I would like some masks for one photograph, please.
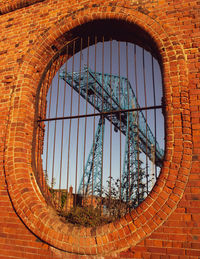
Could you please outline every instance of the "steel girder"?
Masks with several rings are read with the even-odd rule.
[[[92,71],[88,68],[84,67],[83,71],[79,72],[67,73],[63,70],[60,74],[60,77],[65,81],[97,110],[101,113],[105,112],[125,110],[129,109],[140,108],[133,90],[130,83],[126,78],[108,74],[104,74]],[[154,161],[157,166],[161,167],[163,158],[164,152],[160,147],[147,123],[142,111],[133,111],[126,113],[112,113],[104,116],[113,123],[112,124],[126,136],[126,142],[123,171],[123,178],[125,179],[130,174],[135,174],[139,170],[138,167],[137,154],[140,150],[146,154],[151,161]],[[99,168],[95,173],[94,171],[93,179],[95,179],[94,183],[93,190],[97,190],[101,184],[98,182],[102,178],[96,176],[97,172],[102,167],[99,165],[94,165],[94,163],[100,163],[102,158],[97,161],[99,162],[93,161],[96,156],[101,156],[101,154],[97,155],[96,152],[99,152],[98,148],[93,148],[99,145],[95,142],[100,140],[97,134],[104,134],[99,130],[104,128],[99,124],[96,132],[95,141],[91,149],[85,168],[85,174],[86,179],[82,179],[79,187],[79,191],[82,191],[83,181],[89,185],[89,181],[91,181],[92,167]],[[131,187],[124,183],[124,187],[126,190],[123,195],[127,196]],[[155,162],[153,156],[152,147],[155,149]],[[90,188],[85,185],[85,190]],[[139,138],[139,149],[137,143]],[[127,149],[128,145],[131,147]]]

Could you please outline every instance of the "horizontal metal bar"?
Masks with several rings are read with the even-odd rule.
[[[58,117],[45,119],[37,120],[37,122],[52,121],[68,119],[87,118],[86,117],[100,116],[104,115],[104,116],[112,114],[121,113],[131,112],[138,111],[154,109],[159,109],[164,108],[163,105],[160,105],[156,106],[152,106],[139,108],[127,109],[112,111],[108,111],[97,113],[96,113],[81,115],[68,116],[62,117]]]

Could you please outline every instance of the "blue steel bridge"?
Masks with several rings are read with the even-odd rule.
[[[60,77],[66,82],[101,114],[99,117],[98,127],[96,129],[95,138],[91,147],[90,151],[79,186],[78,193],[85,195],[99,195],[99,192],[102,188],[102,171],[103,147],[105,123],[105,119],[109,120],[114,126],[115,131],[120,131],[125,137],[125,151],[123,161],[121,191],[121,198],[126,201],[136,199],[137,193],[136,187],[138,182],[138,175],[139,175],[142,162],[138,159],[140,153],[143,152],[156,166],[161,167],[164,154],[164,152],[160,147],[147,123],[130,83],[127,78],[114,75],[100,73],[92,71],[89,68],[85,67],[81,72],[66,73],[65,71],[60,72]],[[149,184],[147,182],[143,184]]]

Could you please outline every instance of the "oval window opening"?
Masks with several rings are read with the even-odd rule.
[[[38,114],[37,119],[37,129],[35,145],[35,173],[37,181],[42,193],[53,206],[64,220],[75,224],[87,226],[95,226],[107,223],[123,216],[132,209],[137,207],[150,193],[160,173],[164,154],[164,118],[162,112],[162,76],[158,61],[151,47],[146,48],[145,38],[142,45],[140,40],[136,41],[125,40],[123,36],[105,33],[91,34],[83,33],[66,44],[55,56],[49,64],[42,79],[37,105]]]

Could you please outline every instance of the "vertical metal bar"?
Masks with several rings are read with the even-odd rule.
[[[85,121],[84,134],[84,144],[83,161],[83,195],[84,197],[86,193],[84,193],[84,186],[85,182],[84,184],[85,172],[85,155],[86,145],[87,125],[87,117],[85,117]],[[85,113],[87,116],[88,102],[88,79],[89,73],[87,68],[87,76],[86,91],[86,108],[85,106],[86,111]],[[87,67],[88,69],[89,67],[89,50],[90,38],[88,35],[87,42]]]
[[[154,59],[152,55],[151,54],[152,59],[150,60],[152,60],[151,65],[152,63],[152,74],[153,92],[154,106],[156,106],[156,98],[155,85],[155,81],[154,66]],[[157,134],[157,124],[156,109],[154,109],[154,130],[155,140],[154,155],[156,158],[156,150]],[[155,179],[157,179],[157,167],[155,163]],[[155,157],[154,160],[156,160]]]
[[[93,158],[92,158],[94,162],[94,155],[95,141],[95,120],[96,122],[95,117],[97,116],[94,116],[93,121]],[[95,36],[95,61],[94,66],[95,78],[96,80],[96,68],[97,52],[97,36]],[[92,198],[91,203],[93,204],[94,187],[94,163],[92,165]],[[94,88],[94,114],[96,113],[96,109],[95,108],[96,104],[95,99],[96,101],[96,81],[95,79]]]
[[[104,140],[103,142],[104,138],[104,117],[102,114],[102,157],[101,174],[101,186],[100,195],[101,201],[100,212],[101,214],[102,208],[102,195],[103,179],[103,158]],[[102,38],[102,111],[104,111],[104,93],[103,95],[104,91],[104,35]]]
[[[128,111],[128,123],[127,121],[128,127],[128,195],[127,199],[128,197],[127,203],[131,202],[130,201],[130,195],[131,197],[130,190],[131,190],[130,185],[130,179],[131,181],[130,176],[130,114]],[[129,69],[128,54],[128,44],[126,41],[126,65],[127,81],[127,91],[128,105],[128,109],[130,109],[130,104],[129,87],[129,74],[128,67]]]
[[[61,142],[61,153],[60,166],[60,170],[59,187],[59,195],[60,205],[62,205],[61,202],[61,189],[62,175],[62,171],[63,155],[63,144],[64,128],[64,120],[62,120],[62,125]],[[64,118],[65,111],[66,95],[66,81],[64,81],[64,89],[63,104],[63,108],[62,113]],[[65,75],[67,72],[67,68],[68,52],[68,45],[67,45],[66,49],[66,53],[65,70]]]
[[[43,114],[43,118],[47,117],[46,116],[47,110],[47,101],[46,99],[48,88],[50,70],[48,70],[48,74],[47,73],[46,78],[47,76],[48,75],[48,79],[45,79],[44,97],[45,99]],[[45,164],[45,163],[44,159],[41,163],[42,165],[43,175],[42,177],[43,181],[42,186],[43,184],[42,191],[44,195],[46,194],[46,190],[47,186],[46,181]],[[43,121],[44,125],[44,130],[43,141],[44,139],[43,144],[43,149],[42,153],[44,153],[45,145],[44,147],[45,143],[45,131],[46,123],[44,122]]]
[[[77,137],[76,154],[76,163],[75,180],[75,205],[77,201],[77,181],[78,165],[78,160],[79,144],[79,128],[80,120],[78,117],[77,125]],[[79,85],[78,102],[78,116],[80,115],[80,99],[81,83],[81,68],[82,62],[81,64],[82,58],[82,36],[80,39],[80,52],[79,56],[80,54],[79,69]]]
[[[109,188],[109,205],[110,207],[111,197],[111,187],[112,171],[112,116],[111,114],[110,121],[110,174],[109,179],[110,177]],[[110,102],[110,110],[112,110],[112,39],[110,39],[110,97],[111,95]]]
[[[39,184],[41,188],[41,191],[44,192],[44,185],[45,187],[44,180],[44,176],[42,162],[42,157],[41,159],[42,151],[43,146],[42,148],[43,139],[41,138],[45,137],[43,135],[44,131],[43,130],[44,122],[40,122],[38,125],[39,132],[38,133],[38,153],[37,151],[38,156],[37,160],[38,166],[37,173],[38,171],[38,176]],[[45,106],[43,105],[45,96],[45,81],[43,81],[40,92],[40,99],[39,116],[40,118],[44,118],[45,112]]]
[[[120,121],[120,162],[119,160],[120,166],[120,191],[119,189],[120,193],[120,202],[122,198],[121,196],[122,188],[121,181],[122,183],[122,168],[121,164],[122,160],[122,142],[121,144],[122,140],[121,125],[121,112],[119,113]],[[119,100],[120,110],[121,108],[121,80],[120,75],[121,77],[120,64],[121,66],[120,61],[120,40],[118,43],[118,68],[119,84]]]
[[[48,161],[49,145],[49,127],[50,123],[48,120],[47,127],[47,139],[46,156],[46,177],[49,177],[48,172]],[[50,91],[48,113],[48,118],[50,118],[51,110],[52,93],[53,85],[51,81]],[[56,67],[58,66],[54,65],[54,68],[52,63],[51,66],[49,70],[50,71],[52,71],[53,68],[53,73],[49,72],[50,77],[50,81],[51,79],[52,81],[56,70]],[[48,194],[48,180],[47,183],[47,187],[46,191]],[[49,180],[49,186],[50,184],[50,179],[46,179]],[[56,62],[54,63],[57,63],[57,59]]]
[[[57,124],[57,120],[55,120],[54,136],[53,152],[53,156],[52,169],[52,175],[51,188],[55,187],[53,185],[55,184],[54,180],[55,182],[54,174],[55,158],[55,152],[56,142]],[[56,108],[56,113],[55,117],[57,117],[58,111],[59,95],[59,90],[60,86],[59,82],[59,78],[60,64],[62,63],[60,59],[60,55],[58,58],[59,62],[59,69],[57,75],[58,73],[57,86],[57,93]]]
[[[42,158],[41,160],[42,150],[40,149],[44,148],[42,146],[43,141],[40,141],[39,148],[39,155],[40,167],[39,171],[40,169],[40,175],[41,183],[42,191],[43,193],[44,183],[44,177],[42,169],[43,169],[42,164]],[[45,88],[45,83],[43,83],[42,88],[41,103],[41,109],[40,116],[41,118],[44,117],[44,111],[45,113],[44,107],[45,109],[44,104],[44,98],[47,99],[44,96],[45,91],[44,86]],[[41,134],[41,138],[45,137],[43,135],[44,132],[43,131],[43,126],[44,122],[42,122],[41,125],[41,130],[40,128]]]
[[[68,147],[67,164],[67,193],[69,189],[69,174],[70,158],[70,153],[71,137],[71,120],[70,118],[69,125],[69,130],[68,143]],[[73,43],[73,47],[72,64],[72,81],[71,85],[73,86],[74,78],[74,59],[75,49],[75,45],[76,43],[74,39]],[[73,104],[73,87],[71,87],[71,92],[70,109],[70,116],[72,116]]]
[[[38,123],[38,128],[37,149],[37,176],[40,188],[43,190],[43,179],[41,169],[42,169],[41,164],[41,147],[42,131],[42,122]],[[42,118],[43,116],[42,112],[43,106],[43,101],[44,85],[44,81],[42,84],[40,93],[39,98],[39,117]]]
[[[47,123],[47,137],[46,152],[46,159],[45,163],[46,161],[45,165],[46,163],[45,170],[46,170],[45,172],[45,176],[46,186],[45,191],[47,194],[48,182],[48,153],[49,147],[48,149],[49,145],[49,120]],[[48,119],[50,116],[51,104],[52,88],[52,83],[50,86],[50,90],[49,88],[50,92],[49,102]],[[49,74],[50,76],[51,67],[49,70]],[[47,84],[49,83],[48,81]]]
[[[148,186],[148,160],[147,151],[148,153],[147,148],[147,141],[148,143],[147,134],[148,127],[147,122],[147,108],[145,111],[146,128],[146,134],[145,139],[146,137],[146,143],[145,147],[146,151],[146,183]],[[144,49],[143,47],[142,55],[143,59],[142,57],[143,61],[143,74],[144,84],[144,88],[145,104],[145,109],[147,106],[147,101],[146,86],[146,77],[145,66],[145,62]]]
[[[139,176],[140,160],[139,143],[139,111],[137,111],[137,162],[138,172],[137,172],[138,174],[137,179],[138,177],[137,181],[138,179],[137,188],[137,197],[139,197]],[[135,77],[136,93],[136,99],[138,103],[138,86],[137,69],[137,49],[135,43],[134,46],[134,63]]]

